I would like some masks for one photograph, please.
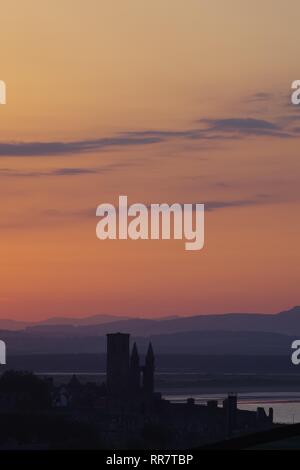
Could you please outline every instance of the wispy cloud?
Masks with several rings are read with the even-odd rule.
[[[259,119],[250,117],[242,118],[238,117],[234,118],[210,119],[201,119],[199,122],[207,124],[206,134],[210,135],[218,133],[219,139],[229,134],[233,137],[246,136],[257,136],[259,137],[264,136],[282,138],[287,138],[292,137],[291,133],[286,131],[282,125],[263,119]]]
[[[265,194],[258,194],[248,199],[225,200],[221,201],[219,200],[204,202],[206,201],[188,202],[183,203],[183,202],[179,203],[182,208],[184,208],[184,204],[192,205],[192,210],[194,211],[196,207],[196,204],[204,203],[205,211],[210,212],[222,209],[231,208],[245,207],[249,206],[265,204],[270,203],[272,200],[269,195]],[[91,209],[85,212],[85,216],[90,216],[92,213]],[[151,204],[145,204],[148,209],[151,209]],[[94,215],[95,210],[92,214]],[[168,204],[171,205],[172,203]]]
[[[87,140],[64,142],[0,142],[0,156],[23,157],[42,157],[60,155],[72,155],[93,152],[105,149],[111,147],[119,147],[141,145],[147,145],[159,142],[161,139],[151,136],[133,135],[122,133],[112,137]]]
[[[83,175],[104,174],[110,172],[114,170],[121,169],[132,166],[136,162],[135,158],[127,161],[121,162],[117,162],[105,165],[101,167],[68,167],[56,168],[45,170],[24,170],[20,169],[0,168],[0,177],[5,177],[9,178],[11,177],[28,178],[51,177],[70,176],[70,177]]]
[[[245,101],[250,103],[265,102],[274,101],[275,97],[273,93],[267,92],[258,92],[252,94],[245,99]]]
[[[93,174],[97,173],[102,170],[94,168],[59,168],[48,170],[43,171],[39,170],[20,170],[14,169],[4,168],[0,170],[0,177],[32,177],[55,176],[74,176],[88,174]]]
[[[121,132],[113,136],[87,140],[63,142],[58,141],[54,142],[0,142],[0,157],[34,157],[67,156],[99,152],[112,148],[120,148],[134,146],[142,146],[161,143],[174,139],[208,142],[242,138],[248,136],[286,138],[294,137],[292,131],[288,131],[285,126],[288,124],[288,120],[280,120],[273,122],[263,119],[258,119],[251,117],[229,117],[227,118],[201,119],[197,121],[198,127],[177,130],[153,129]]]
[[[224,200],[222,201],[218,200],[203,202],[205,207],[205,212],[210,212],[222,209],[231,208],[245,207],[259,205],[269,203],[271,200],[268,195],[256,195],[249,199]],[[193,210],[195,210],[196,205],[203,201],[198,201],[188,204],[193,204]],[[185,203],[181,203],[182,209]]]
[[[205,210],[208,211],[213,211],[221,209],[230,208],[246,207],[264,204],[270,202],[267,195],[259,195],[249,199],[228,200],[226,201],[211,201],[205,204]]]

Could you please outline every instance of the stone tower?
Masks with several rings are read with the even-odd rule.
[[[113,398],[124,398],[128,395],[129,387],[129,341],[130,335],[123,333],[114,333],[112,334],[107,334],[107,391],[109,396]]]

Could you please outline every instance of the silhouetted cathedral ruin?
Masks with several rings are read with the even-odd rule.
[[[120,407],[135,408],[150,405],[155,396],[154,391],[154,379],[155,361],[153,349],[150,342],[145,359],[144,367],[140,365],[140,359],[136,343],[134,344],[130,355],[130,335],[125,333],[107,334],[107,388],[108,406],[115,409]]]
[[[0,381],[0,414],[14,416],[19,412],[40,412],[41,419],[52,419],[56,420],[73,419],[70,429],[84,429],[88,425],[103,447],[108,449],[125,448],[155,448],[184,449],[221,441],[230,437],[273,427],[273,409],[266,413],[264,408],[258,407],[256,411],[242,410],[238,409],[237,395],[229,394],[220,404],[216,399],[199,404],[191,397],[184,402],[171,402],[155,391],[155,358],[151,342],[141,361],[136,343],[130,349],[130,335],[123,333],[107,334],[107,361],[106,382],[101,384],[89,379],[80,380],[74,375],[68,382],[55,384],[53,378],[42,379],[32,374],[12,371],[4,373]],[[36,441],[37,434],[33,423],[32,445],[47,445],[47,438],[40,437],[40,441]],[[54,441],[58,433],[55,427]],[[85,439],[89,440],[84,430]],[[11,445],[9,440],[4,445]]]
[[[218,406],[218,401],[212,399],[205,404],[196,404],[194,399],[190,398],[184,403],[174,403],[162,398],[160,393],[155,392],[154,382],[155,360],[152,344],[150,343],[142,365],[136,343],[134,343],[130,352],[130,335],[125,333],[107,334],[107,381],[106,410],[117,422],[115,436],[120,436],[125,425],[126,433],[130,431],[132,437],[139,429],[141,433],[144,425],[153,426],[167,430],[169,445],[177,447],[196,445],[202,442],[209,442],[227,437],[233,433],[238,434],[253,430],[267,428],[272,426],[273,416],[273,410],[270,408],[268,416],[263,408],[258,408],[257,411],[239,410],[237,404],[237,395],[229,394],[223,401],[222,406]]]

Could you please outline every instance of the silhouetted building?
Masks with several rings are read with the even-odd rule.
[[[236,428],[237,422],[237,395],[235,394],[229,394],[227,398],[223,401],[223,407],[225,411],[226,415],[226,421],[227,431],[228,435],[231,435]]]
[[[48,426],[50,418],[55,420],[65,412],[68,419],[73,419],[72,424],[77,430],[82,426],[83,433],[81,438],[85,445],[90,445],[87,429],[100,439],[101,445],[111,449],[125,448],[184,449],[221,441],[229,437],[271,428],[273,424],[273,410],[266,411],[260,407],[255,411],[237,409],[237,395],[229,394],[220,407],[217,400],[211,400],[204,404],[197,404],[193,398],[188,398],[185,403],[174,403],[161,397],[154,389],[155,356],[150,342],[145,358],[145,364],[141,366],[136,344],[134,344],[130,355],[129,334],[118,333],[107,335],[107,384],[100,385],[94,382],[80,381],[74,375],[68,383],[55,385],[53,380],[41,379],[29,373],[9,371],[0,376],[0,422],[9,412],[14,419],[19,416],[22,424],[25,410],[31,420],[41,411],[39,418]],[[33,427],[32,445],[36,446],[38,442],[52,444],[47,436],[39,438],[39,434]],[[16,426],[16,432],[13,436],[18,437],[20,427]],[[10,438],[3,445],[10,446]],[[60,408],[60,414],[51,411]],[[54,434],[56,440],[57,429],[55,425]],[[27,440],[27,426],[25,434]]]
[[[154,379],[155,361],[153,349],[150,342],[145,359],[145,365],[141,366],[136,343],[134,343],[130,356],[129,339],[130,334],[118,333],[107,335],[107,402],[110,409],[114,409],[141,410],[145,411],[151,408],[156,395],[154,391]]]
[[[109,396],[112,397],[122,398],[127,396],[129,391],[129,334],[121,333],[116,333],[112,334],[107,334],[107,391]]]

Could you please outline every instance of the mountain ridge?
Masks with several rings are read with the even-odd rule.
[[[99,336],[113,331],[128,332],[135,334],[162,334],[192,331],[214,330],[235,331],[261,331],[278,333],[293,334],[298,330],[300,335],[300,306],[295,306],[290,309],[275,314],[253,313],[235,313],[207,314],[188,316],[171,316],[159,318],[147,318],[100,314],[96,315],[79,318],[65,317],[53,317],[37,322],[27,322],[5,319],[0,320],[0,329],[15,331],[24,331],[38,334],[42,332],[50,334],[79,334],[80,336],[94,334],[96,329]]]

